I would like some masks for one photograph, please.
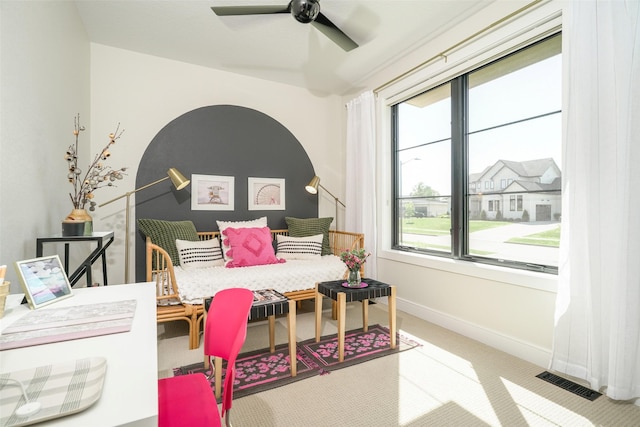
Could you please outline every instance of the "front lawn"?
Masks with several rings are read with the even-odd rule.
[[[438,217],[436,218],[403,218],[402,223],[402,230],[404,233],[425,235],[450,235],[451,222],[449,217]],[[475,220],[470,222],[470,233],[508,225],[513,223],[502,221],[497,221]]]
[[[554,229],[542,232],[520,237],[514,237],[506,241],[509,243],[513,243],[533,245],[538,246],[559,247],[561,231],[559,226]]]

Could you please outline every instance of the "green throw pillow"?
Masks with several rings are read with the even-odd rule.
[[[150,237],[152,242],[167,251],[174,265],[179,265],[179,257],[176,245],[176,239],[192,241],[197,241],[199,238],[195,227],[192,221],[187,220],[183,221],[171,221],[151,219],[139,219],[138,224],[139,228],[146,236]]]
[[[322,255],[329,255],[333,253],[330,246],[329,239],[329,227],[333,220],[333,217],[319,218],[312,218],[302,219],[290,217],[285,217],[285,220],[288,226],[289,235],[292,237],[306,237],[323,234],[322,249]]]

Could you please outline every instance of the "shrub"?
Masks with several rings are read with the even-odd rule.
[[[404,216],[408,218],[413,217],[415,217],[415,208],[413,203],[411,202],[409,202],[405,205],[404,210]]]

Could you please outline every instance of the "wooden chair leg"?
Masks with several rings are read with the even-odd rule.
[[[296,305],[293,301],[289,301],[289,312],[287,316],[288,332],[289,350],[290,358],[291,376],[294,377],[297,375],[297,354],[296,331]]]
[[[190,347],[189,348],[190,350],[195,349],[199,347],[199,340],[197,324],[197,317],[195,320],[193,315],[190,319],[189,324],[189,343]]]
[[[363,332],[368,332],[368,299],[366,299],[362,301],[362,308],[363,328]]]

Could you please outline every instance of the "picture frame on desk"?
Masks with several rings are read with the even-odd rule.
[[[25,297],[31,309],[36,309],[62,300],[70,297],[73,295],[70,283],[58,255],[53,255],[15,262],[16,271],[25,294]]]

